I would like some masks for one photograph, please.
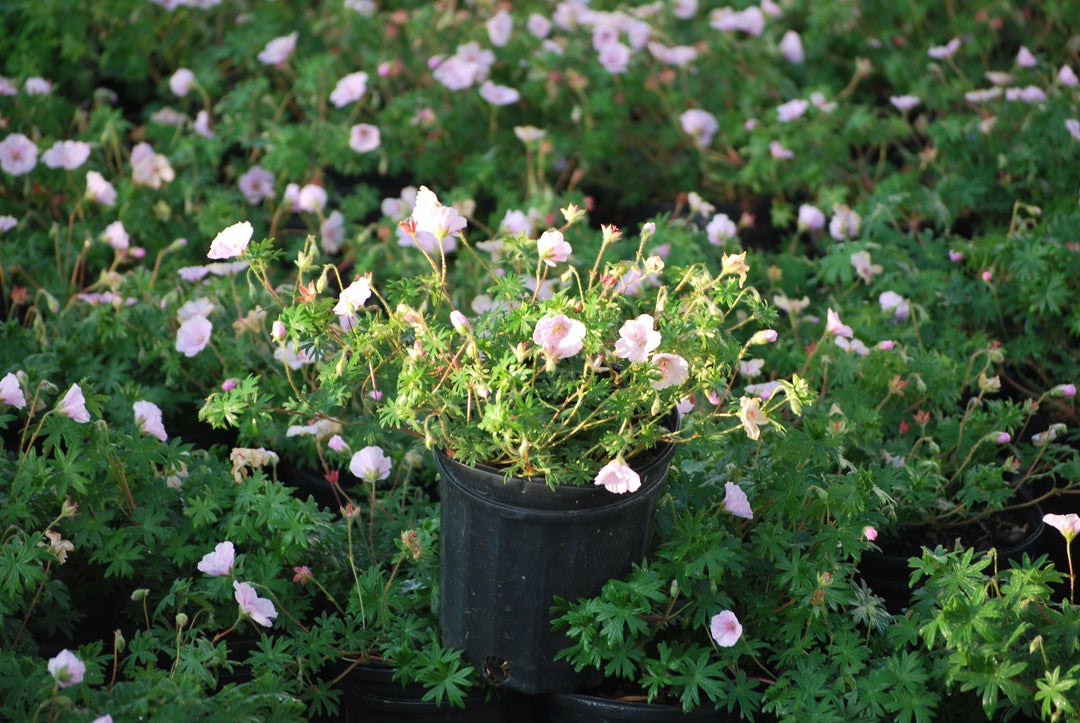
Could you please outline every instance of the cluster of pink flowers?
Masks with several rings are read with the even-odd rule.
[[[253,585],[235,579],[232,584],[234,591],[234,597],[239,607],[241,616],[250,618],[256,623],[265,627],[271,627],[278,613],[272,601],[259,596]],[[213,551],[204,555],[197,566],[198,570],[212,576],[231,577],[235,566],[235,548],[232,542],[225,541],[218,544]]]

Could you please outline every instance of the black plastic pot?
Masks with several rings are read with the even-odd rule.
[[[641,464],[632,464],[643,482],[637,491],[619,496],[597,486],[560,486],[553,490],[540,478],[512,478],[505,482],[502,472],[486,467],[468,468],[436,450],[435,461],[441,476],[441,572],[440,617],[444,645],[464,650],[465,656],[491,684],[531,694],[580,690],[600,682],[600,671],[588,669],[576,673],[566,661],[554,661],[555,655],[572,643],[563,633],[551,631],[551,608],[556,596],[572,600],[597,595],[608,580],[625,576],[647,551],[660,488],[666,478],[674,444],[666,443],[653,449]]]
[[[911,569],[908,562],[912,555],[892,553],[886,541],[881,551],[863,554],[859,567],[859,573],[874,593],[883,598],[890,612],[898,613],[911,605],[911,591],[909,584]],[[1040,553],[1040,539],[1044,528],[1042,508],[1037,503],[1017,510],[1018,516],[1031,532],[1017,543],[997,550],[1001,568],[1007,568],[1009,559],[1019,560],[1024,553],[1028,553],[1033,559]],[[918,535],[917,530],[904,530],[905,535]]]
[[[549,723],[602,723],[688,721],[703,723],[734,723],[739,718],[726,712],[702,706],[686,713],[678,706],[633,702],[579,694],[552,694],[548,698]]]

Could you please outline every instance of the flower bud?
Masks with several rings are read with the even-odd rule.
[[[1063,397],[1071,397],[1076,395],[1077,390],[1075,384],[1062,384],[1055,387],[1051,392],[1051,395]]]
[[[149,589],[145,588],[141,588],[134,591],[131,596],[131,600],[136,602],[143,600],[147,597],[149,593]]]
[[[271,331],[272,333],[272,337],[277,341],[282,341],[286,338],[287,332],[286,328],[283,322],[280,319],[273,322]]]
[[[749,344],[756,345],[775,342],[778,338],[778,334],[775,330],[769,329],[756,332],[750,339]]]
[[[450,312],[450,321],[454,329],[458,332],[464,335],[470,334],[471,326],[468,320],[462,312],[456,309]]]
[[[1002,431],[997,431],[999,432],[994,432],[989,435],[990,439],[999,444],[1008,444],[1011,440],[1011,436],[1009,433]]]
[[[673,579],[670,585],[669,590],[669,597],[674,598],[678,596],[679,592],[679,586],[678,581]]]
[[[183,629],[187,625],[188,621],[188,617],[184,612],[180,612],[176,614],[175,619],[176,625],[178,629]]]
[[[585,213],[581,208],[574,204],[570,204],[565,208],[561,209],[564,218],[568,224],[572,224],[580,220],[584,217]]]
[[[65,496],[62,506],[60,517],[72,517],[76,515],[78,506],[77,503],[72,502],[69,496]]]
[[[114,632],[114,648],[116,652],[120,652],[124,650],[126,646],[126,641],[120,629],[116,629]]]
[[[642,242],[646,242],[655,234],[656,228],[656,223],[651,221],[644,224],[641,231],[640,236]]]

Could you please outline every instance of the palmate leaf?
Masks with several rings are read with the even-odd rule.
[[[701,704],[702,693],[714,704],[723,699],[724,689],[724,665],[718,661],[710,662],[711,650],[703,649],[695,659],[689,650],[677,660],[675,666],[676,671],[671,684],[682,688],[680,700],[684,711],[689,711]]]
[[[1043,719],[1050,719],[1055,710],[1060,710],[1075,714],[1076,709],[1069,701],[1067,693],[1077,684],[1077,678],[1080,673],[1080,666],[1074,666],[1066,676],[1062,677],[1060,666],[1056,666],[1053,671],[1046,671],[1045,675],[1036,681],[1037,689],[1034,695],[1035,702],[1040,705],[1040,714]]]

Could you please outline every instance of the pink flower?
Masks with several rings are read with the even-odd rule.
[[[235,549],[232,541],[224,541],[216,545],[214,551],[203,556],[197,566],[198,570],[208,575],[225,577],[231,576],[235,561]]]
[[[239,380],[235,378],[226,378],[219,387],[224,391],[227,392],[238,386]]]
[[[72,385],[60,403],[58,410],[60,414],[67,416],[77,422],[82,423],[86,423],[90,421],[90,415],[86,407],[85,398],[80,386],[77,383]]]
[[[353,316],[364,304],[371,295],[370,280],[366,277],[361,277],[356,279],[346,288],[341,292],[339,300],[333,309],[333,313],[340,316]]]
[[[616,41],[607,43],[599,49],[598,56],[599,61],[610,74],[621,74],[626,72],[630,60],[632,56],[632,52],[630,48],[620,41]]]
[[[250,241],[253,233],[251,222],[245,221],[234,224],[219,232],[213,240],[207,257],[211,259],[224,259],[242,256]]]
[[[91,153],[91,147],[89,143],[79,141],[65,140],[58,141],[42,154],[42,161],[48,168],[63,168],[67,170],[75,170],[85,163]]]
[[[760,375],[765,362],[763,359],[750,359],[746,360],[741,360],[738,362],[739,368],[739,373],[744,376],[752,378]]]
[[[124,250],[129,248],[129,236],[124,227],[121,221],[115,221],[107,226],[101,237],[105,242],[116,250]]]
[[[177,311],[177,320],[182,323],[193,317],[198,316],[208,317],[213,311],[215,307],[213,301],[206,297],[198,297],[183,304]]]
[[[329,440],[327,444],[330,449],[336,452],[343,454],[347,454],[349,449],[348,445],[339,434],[334,434]]]
[[[51,82],[41,77],[35,76],[26,79],[24,86],[25,91],[29,95],[47,95],[51,93],[52,86]]]
[[[560,314],[555,316],[546,316],[538,321],[534,329],[533,338],[534,343],[543,348],[546,353],[555,359],[561,359],[573,356],[582,350],[586,329],[585,325],[581,322]]]
[[[390,475],[392,460],[386,456],[381,448],[377,446],[368,446],[354,453],[351,458],[349,468],[353,475],[368,482],[374,483],[379,480],[385,479]]]
[[[620,358],[636,363],[642,363],[647,361],[649,352],[655,350],[661,342],[661,334],[653,328],[655,321],[650,314],[642,314],[635,319],[625,321],[620,330],[620,338],[615,345],[616,355]]]
[[[177,332],[176,350],[188,357],[194,357],[206,347],[210,339],[213,328],[212,323],[205,317],[197,315],[182,322]]]
[[[243,614],[251,617],[253,621],[266,627],[272,626],[272,618],[276,618],[278,614],[271,600],[259,597],[255,590],[250,584],[234,581],[233,585],[235,598]]]
[[[298,583],[304,586],[310,580],[314,578],[310,567],[306,566],[293,566],[294,573],[293,582]]]
[[[324,252],[328,254],[336,254],[340,251],[345,238],[344,216],[340,211],[334,210],[321,222],[320,227],[321,245]]]
[[[66,688],[82,682],[86,671],[86,665],[70,650],[65,648],[47,662],[47,667],[50,673],[56,680],[59,687]]]
[[[487,21],[486,26],[492,45],[499,47],[505,46],[509,40],[512,32],[513,20],[510,14],[505,10],[501,10]]]
[[[999,444],[1008,444],[1011,440],[1011,435],[1006,432],[996,432],[991,435],[993,441]]]
[[[986,270],[981,273],[981,278],[984,282],[989,283],[991,282],[993,277],[991,271]]]
[[[350,131],[349,146],[358,153],[367,153],[378,149],[381,144],[381,134],[379,128],[370,124],[362,123],[351,126]]]
[[[869,251],[863,250],[851,254],[850,259],[851,263],[857,274],[865,283],[869,284],[873,279],[877,275],[883,271],[883,267],[879,264],[872,264]]]
[[[948,255],[950,261],[954,263],[958,263],[964,259],[964,255],[962,252],[954,250],[949,250]]]
[[[543,233],[537,242],[537,249],[540,260],[549,266],[554,266],[558,263],[562,263],[567,261],[572,251],[571,245],[565,241],[562,232],[552,229]]]
[[[0,233],[15,228],[18,224],[18,219],[10,215],[0,215]]]
[[[961,43],[960,38],[953,38],[944,46],[939,46],[933,47],[928,50],[928,56],[935,59],[945,59],[953,56],[959,48]]]
[[[184,68],[180,68],[170,77],[169,82],[170,90],[176,95],[180,97],[184,97],[188,95],[196,80],[194,73],[190,69]]]
[[[779,142],[774,140],[769,143],[770,154],[772,158],[779,160],[786,160],[794,157],[794,152],[786,148]]]
[[[0,145],[0,167],[7,173],[14,176],[23,175],[33,170],[37,163],[38,149],[32,140],[20,133],[13,133],[4,138]]]
[[[1024,68],[1029,68],[1037,66],[1037,60],[1028,48],[1021,46],[1016,58],[1017,66]]]
[[[1043,518],[1043,522],[1059,530],[1069,544],[1080,532],[1080,518],[1076,513],[1071,513],[1067,515],[1053,514],[1046,514]]]
[[[337,83],[329,98],[333,105],[340,108],[358,100],[365,94],[369,76],[366,72],[358,71],[342,77]]]
[[[760,407],[761,399],[757,397],[748,397],[744,396],[740,398],[740,407],[739,418],[746,434],[752,440],[757,440],[760,435],[759,427],[768,424],[769,420]]]
[[[299,211],[319,214],[325,207],[327,202],[327,192],[322,186],[315,184],[307,184],[299,190],[296,200],[296,206]]]
[[[796,99],[783,104],[777,107],[777,120],[782,123],[794,120],[804,115],[809,106],[809,101],[801,99]]]
[[[542,39],[546,38],[550,33],[553,25],[551,21],[544,16],[537,13],[531,13],[526,22],[526,29],[537,38]]]
[[[215,134],[210,125],[210,116],[208,111],[204,109],[198,112],[192,126],[195,132],[205,138],[213,138]]]
[[[879,295],[879,303],[883,312],[893,310],[894,319],[897,321],[903,321],[908,318],[910,311],[909,305],[898,293],[891,291],[885,291]]]
[[[847,206],[840,204],[836,204],[833,208],[834,214],[829,223],[829,227],[830,235],[836,240],[847,240],[853,238],[858,235],[861,224],[861,218],[857,213]]]
[[[109,714],[105,714],[94,719],[91,723],[114,723],[112,716]]]
[[[710,619],[710,632],[713,639],[720,647],[731,647],[735,645],[741,636],[743,629],[735,614],[729,610],[725,610]]]
[[[899,96],[890,96],[890,103],[901,112],[912,108],[918,105],[922,101],[918,96],[910,95],[901,95]]]
[[[792,30],[788,30],[782,37],[779,46],[781,53],[785,59],[794,64],[803,64],[805,57],[804,50],[800,35],[796,32]]]
[[[632,493],[641,487],[640,476],[618,457],[604,466],[595,477],[594,484],[603,486],[610,492],[616,494]]]
[[[298,33],[295,31],[288,35],[279,37],[272,40],[267,43],[264,48],[257,56],[258,60],[267,65],[276,65],[285,61],[291,54],[294,50],[298,39]]]
[[[801,231],[810,230],[818,230],[824,227],[825,223],[825,218],[824,214],[821,210],[814,206],[806,204],[801,204],[798,211],[797,229]]]
[[[835,336],[841,336],[851,339],[853,336],[853,331],[849,326],[842,324],[838,314],[829,308],[827,312],[827,318],[826,333]]]
[[[739,485],[729,481],[725,483],[725,490],[724,509],[734,515],[746,519],[753,519],[753,513],[746,494]]]
[[[87,189],[85,194],[88,199],[106,206],[113,206],[116,200],[117,194],[112,184],[108,181],[97,171],[88,171],[86,175],[86,181]]]
[[[139,428],[143,433],[157,437],[162,442],[167,441],[168,436],[164,428],[162,418],[162,410],[154,403],[147,401],[136,401],[133,405],[135,420]]]
[[[863,529],[863,535],[867,540],[872,541],[876,540],[878,533],[874,527],[870,526],[865,526]]]
[[[1067,130],[1074,139],[1080,141],[1080,122],[1076,119],[1066,119],[1064,122]]]
[[[238,178],[238,187],[245,197],[249,204],[254,205],[261,203],[264,199],[272,199],[274,195],[274,186],[275,178],[273,174],[256,164]]]
[[[1039,87],[1033,85],[1029,85],[1022,88],[1018,87],[1011,87],[1006,89],[1005,96],[1007,101],[1019,101],[1030,104],[1044,101],[1046,99],[1045,92]]]
[[[686,380],[689,375],[688,363],[681,355],[666,353],[654,354],[651,361],[654,367],[659,370],[661,376],[650,384],[654,390],[660,390],[680,384]]]
[[[1080,81],[1069,65],[1063,65],[1060,69],[1057,76],[1059,82],[1066,87],[1075,87]]]
[[[453,208],[440,203],[435,193],[425,186],[421,186],[417,194],[416,203],[411,217],[416,224],[417,236],[421,232],[426,232],[440,242],[446,237],[457,233],[466,227],[468,221]]]
[[[488,79],[479,87],[479,93],[483,99],[495,106],[501,106],[513,104],[520,100],[520,92],[514,88],[496,84]]]
[[[154,189],[160,188],[163,184],[171,182],[175,177],[175,173],[168,160],[163,154],[155,153],[151,145],[143,142],[136,144],[131,153],[132,175],[134,184]]]
[[[690,19],[696,14],[698,7],[698,0],[675,0],[673,4],[672,12],[675,17],[681,19]]]
[[[680,114],[680,121],[683,132],[693,137],[695,144],[700,148],[705,148],[709,146],[713,136],[719,129],[719,123],[713,114],[701,109],[690,109]]]
[[[8,372],[0,381],[0,403],[6,404],[21,409],[26,407],[26,401],[18,378],[14,373]]]
[[[736,236],[738,231],[735,222],[730,219],[726,214],[721,213],[714,215],[706,228],[707,238],[710,244],[717,246],[723,246],[724,242]]]
[[[784,386],[779,380],[777,380],[762,383],[746,385],[745,392],[752,395],[761,397],[762,401],[767,401],[779,390]]]

